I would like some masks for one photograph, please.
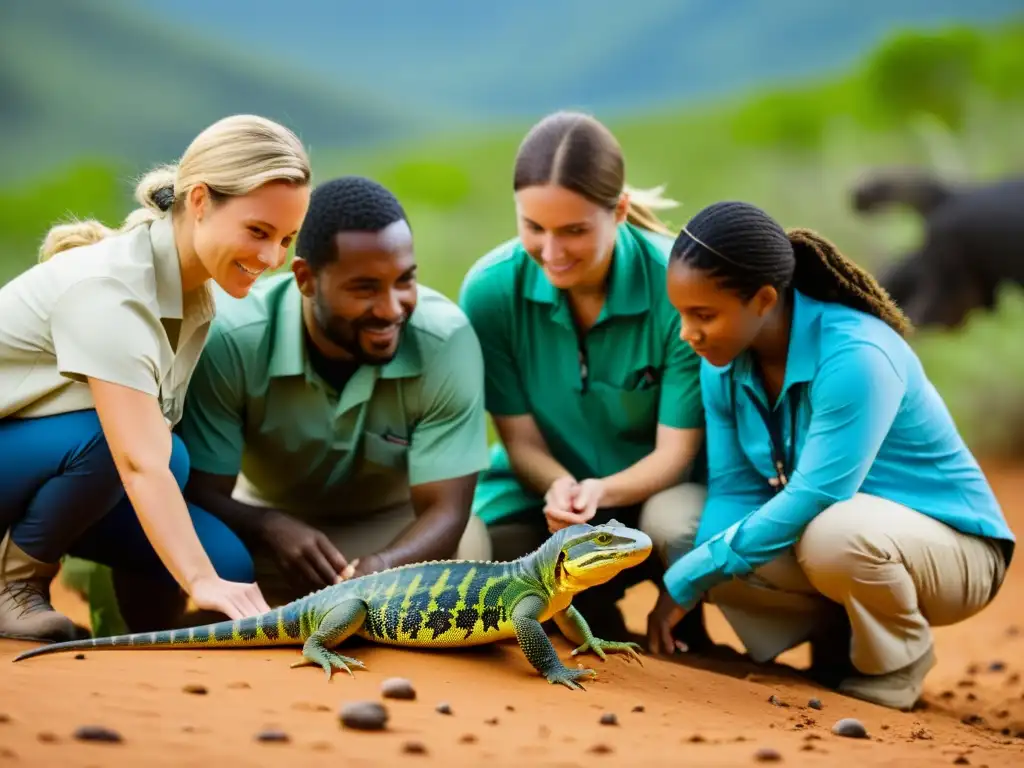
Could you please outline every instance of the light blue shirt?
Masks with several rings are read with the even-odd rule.
[[[748,353],[721,368],[702,362],[701,381],[706,417],[709,480],[708,497],[693,550],[670,566],[663,580],[669,593],[685,610],[693,607],[706,590],[734,576],[742,576],[777,557],[797,542],[806,526],[823,510],[860,492],[888,499],[945,523],[962,532],[1004,540],[1008,560],[1016,540],[981,469],[963,441],[948,410],[907,342],[879,319],[839,304],[819,302],[796,290],[785,376],[777,408],[772,410]],[[776,478],[769,432],[755,401],[778,418],[787,459],[794,449],[795,471],[789,466],[788,482],[778,493],[768,482]],[[795,414],[787,405],[791,398],[798,402]]]

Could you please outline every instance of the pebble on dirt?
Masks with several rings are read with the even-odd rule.
[[[784,707],[789,706],[781,700],[774,694],[769,697],[768,702],[773,705],[780,707]]]
[[[782,755],[776,749],[768,747],[762,747],[755,752],[754,759],[759,762],[776,762],[782,760]]]
[[[966,765],[971,764],[969,760],[965,755],[960,755],[952,762],[955,764]]]
[[[77,653],[79,654],[75,654],[74,659],[77,660],[84,660],[86,657],[84,653]]]
[[[394,677],[384,680],[381,686],[382,695],[386,698],[409,700],[414,700],[417,696],[414,688],[409,680],[402,678]]]
[[[0,723],[6,723],[10,722],[10,717],[8,714],[4,713],[0,713]]]
[[[57,735],[48,731],[44,731],[37,734],[37,739],[42,743],[56,743],[58,739]]]
[[[346,727],[361,730],[383,730],[388,720],[388,713],[385,707],[378,702],[368,701],[350,702],[343,706],[340,712],[340,721]]]
[[[198,695],[205,695],[209,692],[206,687],[200,684],[191,683],[184,686],[182,690],[186,693]]]
[[[864,725],[858,720],[854,718],[843,718],[836,722],[831,731],[837,735],[849,738],[867,738],[868,734]]]
[[[635,705],[632,709],[632,712],[638,713],[642,713],[646,710],[645,709],[644,705],[640,704],[637,704],[639,705]]]
[[[97,741],[115,743],[119,743],[123,741],[121,734],[112,729],[101,726],[80,726],[73,734],[74,738],[84,741]]]
[[[618,721],[617,717],[614,713],[606,712],[601,717],[599,722],[603,725],[617,725]]]
[[[823,705],[819,698],[811,698],[808,703],[808,707],[817,710],[823,710]]]
[[[599,743],[592,746],[588,751],[592,753],[599,754],[608,754],[613,752],[613,747],[603,743]]]
[[[989,664],[988,668],[990,672],[1000,672],[1006,670],[1006,665],[1004,661],[998,660],[994,660]]]
[[[408,741],[403,744],[402,752],[409,754],[427,754],[427,747],[420,741]]]
[[[275,729],[267,729],[259,732],[256,736],[256,740],[263,742],[271,742],[276,743],[289,742],[290,738],[285,732]]]
[[[451,715],[452,711],[451,706],[446,702],[442,702],[437,705],[435,709],[438,713],[446,715]]]

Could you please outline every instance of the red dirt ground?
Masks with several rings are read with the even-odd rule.
[[[318,668],[288,668],[297,657],[295,649],[229,651],[115,651],[46,657],[11,666],[10,659],[30,644],[0,640],[0,766],[280,766],[291,759],[302,765],[345,765],[543,766],[682,765],[717,766],[756,764],[761,748],[774,749],[784,765],[929,766],[933,765],[1024,766],[1024,607],[1015,594],[1024,584],[1024,565],[1017,559],[996,602],[970,622],[936,631],[938,664],[928,680],[923,710],[903,714],[814,688],[783,667],[760,669],[739,662],[714,671],[691,660],[674,662],[645,657],[643,667],[612,657],[605,663],[591,656],[586,661],[601,674],[583,693],[549,685],[535,675],[514,644],[465,653],[409,652],[362,645],[352,651],[368,665],[353,678],[341,672],[329,685]],[[1024,468],[988,464],[989,475],[1016,531],[1024,531]],[[391,716],[385,732],[356,732],[341,727],[337,713],[345,701],[383,700]],[[631,628],[640,632],[655,595],[652,584],[634,588],[624,601]],[[380,697],[381,681],[394,675],[409,678],[418,693],[416,701],[385,700]],[[81,725],[102,725],[121,733],[122,743],[78,742],[72,734]],[[868,727],[868,740],[833,736],[831,726],[842,717],[857,717]],[[88,618],[81,603],[55,585],[57,606],[84,624]],[[718,640],[739,647],[718,613],[711,610],[712,634]],[[256,741],[256,734],[267,727],[283,730],[291,740],[283,744]],[[801,668],[806,662],[805,649],[797,649],[779,660]],[[183,691],[187,684],[205,685],[205,696]],[[617,726],[599,723],[605,712],[617,714]],[[824,702],[821,712],[806,706],[811,696]],[[448,701],[453,714],[438,714],[436,704]],[[565,659],[570,647],[558,637],[555,644]],[[786,707],[768,703],[773,693]]]

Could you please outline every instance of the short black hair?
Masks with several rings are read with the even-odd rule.
[[[317,270],[332,262],[336,256],[334,237],[341,232],[378,232],[396,222],[407,220],[405,211],[393,193],[379,183],[361,176],[344,176],[319,184],[311,193],[309,206],[296,241],[296,255],[308,262],[313,269]]]

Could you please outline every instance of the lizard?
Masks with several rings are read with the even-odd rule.
[[[569,641],[577,645],[571,656],[590,651],[605,662],[607,653],[623,653],[642,664],[638,643],[605,641],[595,637],[581,613],[571,604],[575,594],[608,581],[623,570],[645,561],[653,547],[648,534],[612,520],[599,525],[573,524],[551,534],[540,547],[512,561],[438,560],[402,565],[333,584],[270,611],[250,617],[187,628],[52,643],[22,652],[13,661],[54,653],[92,649],[169,649],[269,647],[301,644],[302,658],[290,667],[321,666],[329,683],[335,670],[366,669],[360,660],[338,653],[336,648],[353,635],[384,645],[444,649],[474,646],[514,638],[531,666],[550,683],[585,691],[582,680],[598,676],[594,669],[570,669],[560,659],[542,624],[550,618]]]

